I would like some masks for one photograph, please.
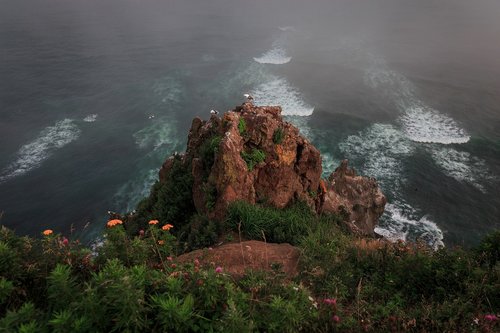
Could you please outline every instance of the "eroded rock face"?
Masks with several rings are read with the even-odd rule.
[[[301,136],[298,129],[281,118],[281,107],[257,107],[248,102],[225,114],[221,118],[213,114],[208,122],[195,117],[190,130],[186,152],[180,156],[169,158],[160,169],[160,181],[164,180],[172,167],[174,158],[180,158],[186,168],[190,168],[193,178],[193,200],[197,211],[215,219],[221,219],[225,216],[229,203],[238,200],[243,200],[253,204],[265,202],[281,209],[296,200],[304,201],[316,212],[328,212],[343,213],[352,230],[364,234],[371,234],[384,208],[386,200],[373,179],[356,176],[353,170],[348,169],[346,161],[325,181],[321,179],[322,169],[320,152],[308,140]]]
[[[344,160],[338,168],[330,175],[326,184],[326,191],[321,211],[326,212],[336,212],[346,217],[346,223],[353,232],[371,236],[379,218],[383,213],[386,202],[386,198],[381,191],[375,179],[359,176],[357,176],[354,170],[348,168],[348,161]]]

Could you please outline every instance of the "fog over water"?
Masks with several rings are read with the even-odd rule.
[[[123,212],[133,209],[138,200],[147,195],[163,160],[175,151],[184,151],[191,120],[196,115],[208,120],[210,108],[225,111],[243,102],[243,92],[253,92],[257,104],[281,104],[287,120],[295,124],[322,152],[326,176],[346,157],[360,174],[376,177],[389,201],[377,232],[391,239],[424,239],[434,246],[476,243],[484,234],[500,225],[500,2],[496,0],[391,0],[329,1],[153,0],[3,0],[0,15],[0,202],[1,222],[21,234],[37,234],[48,227],[67,234],[71,228],[88,239],[103,227],[108,209]]]

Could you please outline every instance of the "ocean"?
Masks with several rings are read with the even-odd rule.
[[[376,232],[392,240],[423,240],[434,247],[477,244],[483,235],[500,227],[500,25],[500,3],[495,0],[422,0],[324,1],[158,0],[44,0],[3,0],[0,21],[0,222],[20,234],[38,235],[45,228],[90,240],[104,228],[108,211],[126,212],[132,210],[140,199],[147,196],[163,161],[175,151],[184,151],[192,117],[209,118],[211,108],[223,112],[243,102],[246,91],[254,95],[257,105],[282,105],[284,118],[295,125],[321,150],[325,178],[346,157],[359,174],[376,178],[389,201]]]

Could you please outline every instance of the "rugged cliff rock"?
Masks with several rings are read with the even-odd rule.
[[[160,182],[165,181],[171,171],[175,159],[179,159],[185,168],[190,168],[193,178],[192,196],[196,210],[214,219],[222,219],[225,215],[228,204],[237,200],[243,200],[253,204],[264,203],[280,208],[284,207],[296,200],[304,201],[316,212],[331,212],[340,213],[344,216],[349,227],[355,232],[363,234],[372,234],[378,219],[383,212],[386,201],[375,180],[356,175],[352,169],[347,169],[347,160],[326,180],[321,179],[322,169],[320,153],[309,141],[300,135],[298,129],[282,119],[280,107],[258,107],[247,102],[220,117],[213,115],[207,122],[195,117],[190,130],[186,152],[178,156],[172,156],[164,163],[160,171]]]

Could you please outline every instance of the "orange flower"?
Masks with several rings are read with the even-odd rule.
[[[166,242],[163,240],[158,240],[158,244],[161,245],[162,245]]]
[[[173,229],[173,225],[169,224],[167,224],[163,226],[162,229],[163,230],[167,231],[171,229],[172,227]]]
[[[149,225],[155,225],[159,223],[159,221],[157,220],[150,220],[149,223]]]
[[[124,223],[120,220],[118,219],[114,219],[107,222],[107,227],[111,228],[119,224],[123,224]]]
[[[44,229],[43,234],[44,236],[48,236],[52,234],[53,232],[53,230],[49,229],[45,230]]]

